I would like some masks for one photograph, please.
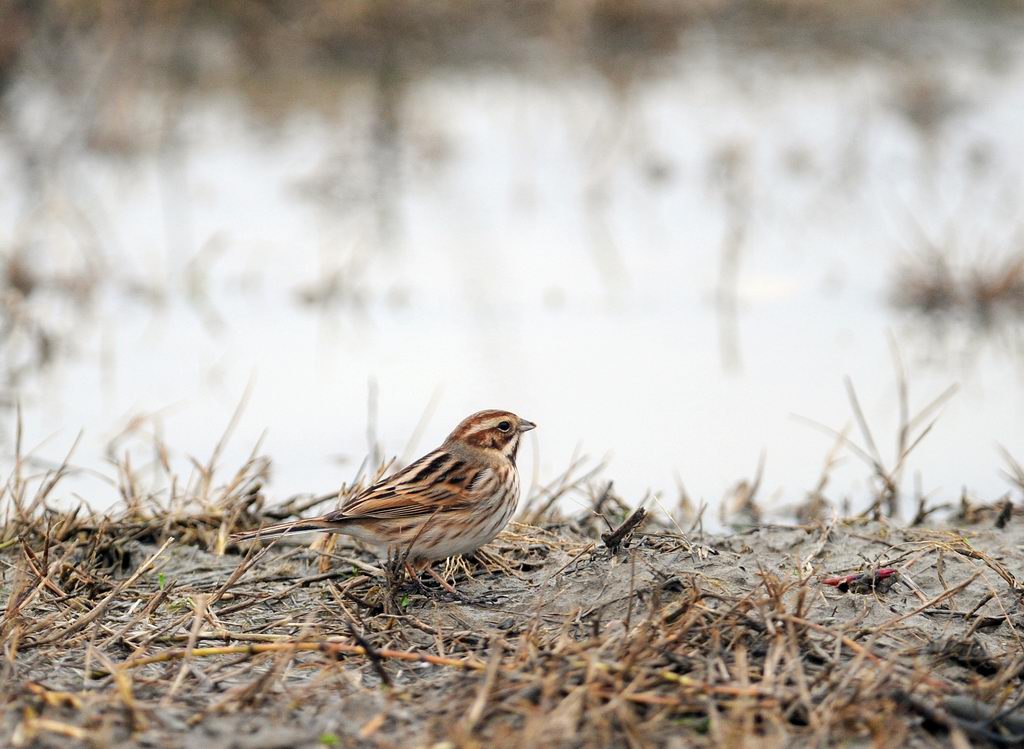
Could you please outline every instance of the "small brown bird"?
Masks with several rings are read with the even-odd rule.
[[[339,509],[319,517],[276,524],[231,536],[235,541],[282,536],[286,534],[319,531],[346,534],[391,552],[408,553],[407,560],[415,565],[473,551],[494,538],[504,527],[514,512],[520,493],[516,456],[522,434],[537,425],[506,411],[486,410],[474,414],[462,421],[440,446],[396,474],[384,479],[346,501]]]

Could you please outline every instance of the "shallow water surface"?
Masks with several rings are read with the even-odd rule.
[[[114,449],[140,466],[154,459],[148,435],[159,434],[184,472],[190,455],[205,462],[247,388],[251,391],[220,465],[232,471],[263,434],[260,450],[273,458],[272,496],[330,490],[353,477],[372,441],[384,456],[416,457],[474,409],[503,406],[539,423],[520,460],[526,481],[550,481],[578,452],[609,459],[606,473],[631,502],[653,490],[672,508],[681,482],[693,498],[715,502],[766,457],[761,496],[772,508],[799,501],[816,481],[833,440],[793,414],[839,429],[853,420],[842,378],[850,377],[883,455],[890,461],[900,419],[892,347],[907,367],[912,411],[956,382],[960,388],[908,462],[904,485],[950,500],[965,486],[991,500],[1007,490],[997,444],[1024,458],[1024,392],[1017,323],[984,330],[959,320],[937,326],[888,302],[898,267],[935,244],[967,256],[1016,250],[1024,145],[1024,38],[1006,26],[908,57],[752,48],[695,29],[660,64],[611,76],[574,64],[544,75],[511,67],[451,67],[406,71],[394,79],[363,71],[321,72],[313,80],[267,82],[258,97],[236,86],[213,84],[183,91],[136,90],[112,111],[81,115],[87,96],[27,70],[7,91],[7,125],[0,137],[0,210],[4,241],[40,283],[20,302],[53,336],[50,364],[32,367],[36,340],[25,331],[7,340],[8,365],[29,361],[6,388],[22,405],[27,447],[55,463],[84,429],[74,462],[112,477],[105,446],[133,422],[139,429]],[[871,497],[870,469],[846,452],[825,493],[861,506]],[[109,484],[86,473],[75,491],[100,506],[117,496]],[[13,452],[14,409],[6,409],[6,461]],[[93,279],[77,299],[75,278]]]

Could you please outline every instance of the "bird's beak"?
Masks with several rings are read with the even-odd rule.
[[[519,432],[526,432],[536,428],[536,424],[532,422],[525,420],[521,420],[518,428]]]

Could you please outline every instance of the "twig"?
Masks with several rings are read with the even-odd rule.
[[[638,507],[616,530],[609,532],[602,532],[601,537],[605,546],[614,552],[644,521],[646,517],[646,510],[642,507]]]
[[[366,654],[382,682],[386,687],[391,687],[392,683],[390,678],[383,666],[383,661],[381,656],[368,640],[359,632],[351,621],[347,621],[347,626],[351,635],[359,644],[364,650]]]
[[[363,646],[331,641],[289,641],[282,642],[200,648],[178,648],[167,650],[157,654],[129,659],[116,667],[120,670],[129,670],[148,665],[176,660],[187,657],[198,658],[225,655],[241,654],[254,655],[292,650],[301,651],[316,651],[336,656],[341,655],[368,656],[367,650]],[[388,649],[382,649],[375,651],[380,658],[385,659],[427,663],[433,665],[471,670],[485,670],[486,664],[478,660],[468,658],[464,659],[444,657],[411,651],[399,651]],[[109,671],[95,670],[91,674],[92,678],[100,678],[109,674]]]

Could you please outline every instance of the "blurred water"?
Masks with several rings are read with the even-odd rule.
[[[526,480],[554,478],[577,450],[609,459],[607,474],[633,502],[652,489],[673,506],[679,478],[693,497],[716,501],[766,453],[763,494],[776,506],[799,500],[814,484],[832,440],[792,417],[797,413],[839,429],[852,418],[842,379],[851,377],[883,452],[891,454],[899,413],[889,340],[895,340],[909,371],[912,406],[920,407],[953,382],[961,388],[910,461],[906,487],[919,472],[923,490],[950,499],[965,486],[991,499],[1007,490],[996,445],[1024,453],[1022,358],[1013,332],[986,337],[966,325],[942,331],[893,311],[885,298],[898,262],[932,241],[962,251],[1011,249],[1021,230],[1019,192],[1024,161],[1024,49],[1013,34],[992,45],[965,42],[908,61],[871,53],[850,56],[748,50],[698,32],[658,67],[609,76],[575,65],[548,76],[502,68],[409,70],[394,78],[353,71],[321,76],[294,92],[295,81],[267,83],[264,103],[301,95],[313,103],[270,115],[238,88],[212,86],[177,94],[142,90],[83,138],[75,125],[86,97],[28,73],[7,92],[8,118],[0,142],[1,244],[19,249],[39,278],[77,277],[93,268],[103,281],[84,303],[69,303],[67,290],[38,289],[28,300],[59,341],[60,354],[49,366],[29,369],[7,389],[23,405],[26,445],[55,462],[85,429],[74,463],[112,475],[103,447],[136,416],[155,415],[142,432],[160,431],[184,471],[189,455],[205,461],[251,380],[252,393],[221,465],[233,470],[265,431],[261,450],[274,459],[273,496],[332,489],[353,476],[367,448],[367,400],[371,381],[378,393],[374,430],[384,454],[411,457],[437,443],[462,416],[483,407],[509,408],[540,424],[521,461]],[[829,496],[866,502],[870,470],[851,458],[834,472]],[[116,495],[106,483],[85,475],[75,490],[100,506]],[[120,444],[138,465],[154,452],[138,437]],[[15,413],[6,410],[3,448],[9,465]],[[415,445],[408,438],[433,400],[426,427]]]

